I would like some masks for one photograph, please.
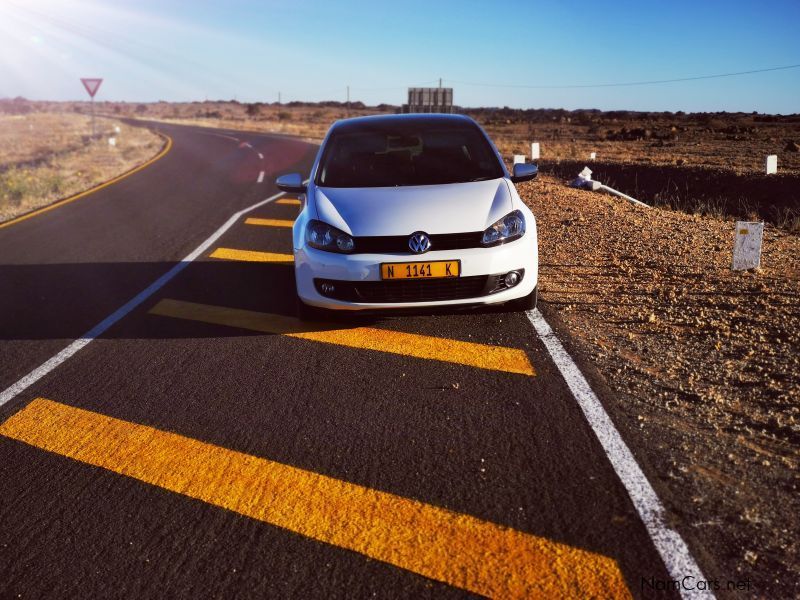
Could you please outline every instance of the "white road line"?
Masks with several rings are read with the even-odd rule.
[[[180,262],[117,310],[55,355],[0,393],[0,408],[4,405],[71,357],[103,333],[160,289],[203,253],[217,240],[242,216],[284,195],[284,192],[280,192],[234,214],[216,231]]]
[[[262,153],[258,153],[258,155],[259,159],[263,160],[264,159],[264,155]]]
[[[264,179],[265,173],[262,169],[259,174],[258,176],[257,183],[262,183]]]
[[[679,533],[670,527],[666,521],[664,507],[607,413],[587,381],[539,311],[534,310],[527,313],[529,319],[582,410],[629,495],[643,522],[672,579],[682,581],[687,577],[693,577],[692,586],[705,578]],[[680,589],[682,598],[714,598],[713,592],[690,589]]]
[[[210,132],[195,132],[201,135],[209,135],[213,136],[220,137],[232,140],[239,143],[239,139],[235,137],[223,134],[216,133]]]

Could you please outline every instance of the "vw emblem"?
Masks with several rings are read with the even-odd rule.
[[[429,237],[423,232],[416,232],[410,236],[408,244],[411,251],[418,254],[427,252],[431,247],[431,243]]]

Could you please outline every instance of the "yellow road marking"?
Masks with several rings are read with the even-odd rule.
[[[287,205],[301,205],[301,201],[299,199],[283,198],[285,199],[280,199],[276,201],[276,204]]]
[[[16,218],[0,223],[0,229],[10,226],[47,212],[96,192],[120,181],[138,172],[162,158],[169,152],[173,144],[172,138],[169,136],[160,132],[155,132],[166,140],[165,146],[157,155],[144,163],[112,179],[87,190],[53,203],[49,205],[27,213]]]
[[[292,228],[294,221],[290,220],[275,219],[259,218],[248,218],[245,220],[245,224],[252,225],[264,226],[281,227],[287,227]]]
[[[163,299],[150,310],[150,314],[228,326],[266,333],[277,334],[325,343],[460,364],[485,369],[534,376],[535,372],[524,350],[366,327],[347,328],[335,323],[309,323],[293,317],[168,299]]]
[[[615,559],[424,503],[175,434],[39,398],[0,425],[0,434],[26,444],[187,496],[328,544],[343,548],[447,584],[492,598],[631,598]]]
[[[210,257],[214,258],[239,261],[254,262],[291,263],[295,260],[292,254],[285,254],[264,252],[223,248],[221,247],[216,249],[211,253]]]

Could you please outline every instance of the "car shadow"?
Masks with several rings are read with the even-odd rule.
[[[165,299],[188,303],[278,316],[294,331],[305,331],[365,327],[411,316],[473,314],[477,313],[498,314],[508,312],[508,308],[471,306],[360,312],[346,311],[322,311],[305,322],[300,320],[292,265],[202,259],[185,265],[181,271],[101,335],[105,338],[121,338],[232,337],[269,334],[232,326],[225,326],[172,318],[149,313],[157,304]],[[0,340],[47,340],[79,338],[181,263],[167,262],[95,262],[18,265],[0,265]]]

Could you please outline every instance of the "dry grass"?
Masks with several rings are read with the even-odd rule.
[[[146,161],[158,152],[164,142],[156,134],[144,128],[128,126],[120,122],[101,118],[97,119],[98,136],[93,139],[90,134],[90,120],[86,116],[68,113],[33,113],[20,116],[0,116],[0,222],[7,220],[76,193],[83,191],[123,173]],[[108,137],[115,137],[117,144],[112,147],[108,142]]]
[[[89,143],[91,135],[91,121],[89,117],[72,114],[33,113],[26,115],[4,116],[0,117],[0,166],[7,167],[30,161],[34,161],[71,150],[80,149]],[[98,126],[108,128],[108,124],[100,120]]]
[[[647,165],[699,166],[724,169],[746,174],[763,173],[766,154],[778,154],[780,173],[800,174],[800,153],[783,150],[790,139],[800,142],[800,121],[759,121],[757,115],[741,114],[724,116],[690,115],[631,116],[619,118],[609,113],[599,113],[579,116],[527,117],[520,112],[486,109],[464,110],[484,126],[504,156],[510,159],[513,154],[530,155],[530,141],[540,141],[542,160],[580,160],[590,162],[590,152],[596,152],[598,161]],[[201,103],[157,103],[145,105],[116,105],[111,110],[128,116],[229,128],[284,133],[320,140],[335,120],[352,116],[395,113],[396,107],[389,106],[345,108],[341,106],[305,105],[244,104],[229,102],[205,102]]]
[[[199,107],[194,104],[176,104],[158,103],[148,106],[146,112],[135,112],[131,115],[147,120],[221,128],[292,135],[318,142],[322,140],[332,123],[339,119],[376,113],[381,111],[369,110],[347,110],[342,108],[320,107],[294,107],[270,105],[260,105],[248,113],[248,105],[231,103],[205,103]]]

